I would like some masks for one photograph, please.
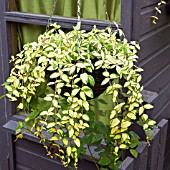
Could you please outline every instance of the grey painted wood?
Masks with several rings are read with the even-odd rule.
[[[147,74],[144,75],[143,78],[142,82],[144,83],[154,76],[158,71],[162,69],[167,65],[169,64],[169,59],[170,61],[169,57],[170,51],[170,44],[168,44],[168,45],[159,50],[159,52],[154,53],[138,64],[144,69],[144,70]]]
[[[1,135],[0,142],[0,166],[2,169],[3,170],[14,170],[13,148],[13,147],[12,143],[13,139],[11,134],[7,134],[2,128],[2,125],[7,122],[8,118],[10,117],[12,113],[11,106],[12,106],[6,98],[0,100],[0,137]],[[7,35],[9,35],[9,29],[8,24],[4,21],[3,16],[4,18],[4,11],[7,10],[7,1],[5,0],[1,0],[0,11],[0,84],[5,81],[7,76],[9,73],[9,66],[8,59],[9,53],[7,53],[11,50],[8,50],[8,40],[6,36]],[[4,94],[5,91],[4,90],[1,86],[0,88],[0,95]]]
[[[158,123],[158,127],[161,129],[160,132],[159,148],[158,162],[157,169],[158,170],[163,170],[164,157],[165,153],[165,143],[167,135],[168,124],[168,120],[162,119],[164,120],[162,120]]]
[[[123,32],[124,30],[127,39],[130,40],[131,40],[132,36],[132,27],[133,19],[132,21],[133,17],[132,19],[133,13],[133,5],[134,1],[132,0],[122,0],[121,13],[121,23],[123,27]]]
[[[155,4],[158,4],[156,3],[160,2],[160,0],[141,0],[142,2],[141,8],[142,6],[142,8],[148,6]]]
[[[147,81],[149,82],[145,82],[144,86],[145,86],[146,89],[153,91],[157,93],[160,93],[163,89],[164,91],[165,86],[170,82],[170,76],[167,75],[170,73],[170,66],[169,64],[167,65],[158,72]]]
[[[160,29],[155,30],[149,34],[144,35],[140,40],[141,49],[140,52],[139,50],[140,60],[142,60],[152,54],[157,51],[158,53],[159,49],[160,49],[166,45],[170,43],[170,39],[166,37],[169,35],[170,35],[170,25],[165,25],[161,27],[158,28]]]
[[[152,16],[156,15],[155,14],[155,5],[151,6],[147,7],[149,8],[143,8],[145,9],[141,10],[141,25],[140,34],[141,36],[147,33],[156,29],[157,29],[163,25],[168,24],[170,20],[170,16],[168,14],[167,5],[162,7],[161,9],[162,13],[163,14],[159,15],[159,21],[158,19],[157,24],[153,24],[152,21],[151,15]]]
[[[138,40],[141,44],[141,50],[139,53],[140,59],[140,63],[145,70],[142,74],[144,78],[142,82],[147,90],[158,92],[158,97],[153,101],[155,108],[149,112],[150,116],[158,120],[165,118],[170,118],[170,110],[169,112],[170,104],[170,59],[169,55],[170,43],[170,29],[169,18],[163,14],[160,21],[157,25],[152,25],[150,19],[150,15],[154,13],[154,6],[160,0],[123,0],[122,13],[122,20],[120,26],[125,32],[129,40],[131,39]],[[16,169],[31,170],[37,170],[40,161],[44,161],[52,167],[55,165],[43,155],[40,159],[38,155],[41,152],[36,143],[36,139],[28,135],[24,136],[27,138],[26,142],[16,143],[13,149],[13,139],[10,130],[8,134],[0,128],[0,135],[2,135],[4,139],[3,141],[0,140],[0,157],[4,156],[1,165],[1,170],[8,170],[7,163],[8,165],[8,155],[10,155],[10,164],[11,170],[15,168],[12,160],[16,160],[12,157],[16,149],[17,160],[16,165]],[[32,23],[40,25],[46,25],[48,17],[43,15],[32,15],[13,12],[9,13],[10,12],[2,13],[6,10],[5,6],[8,0],[1,0],[0,11],[0,17],[1,39],[0,43],[1,49],[0,72],[4,73],[0,77],[0,81],[4,81],[8,75],[10,67],[8,63],[9,57],[11,54],[11,47],[10,40],[6,36],[10,36],[9,23],[8,21],[26,23]],[[15,111],[14,107],[5,99],[0,101],[1,110],[0,115],[2,117],[0,120],[0,126],[8,121],[9,119]],[[154,151],[150,152],[152,157],[148,156],[149,163],[153,170],[157,164],[159,168],[163,165],[156,160],[162,159],[163,152],[158,156],[153,157],[159,150],[153,145]],[[74,19],[65,19],[58,17],[54,17],[52,21],[58,21],[63,27],[71,29],[76,22]],[[126,167],[132,170],[134,165],[134,158],[128,158],[121,166],[122,169]],[[166,163],[170,162],[170,150],[170,134],[167,140],[165,157]],[[32,162],[34,157],[36,159],[36,168],[30,167],[32,169],[28,169],[29,165],[27,161],[23,158],[24,154]],[[83,21],[83,29],[90,30],[95,21]],[[155,143],[160,144],[160,148],[165,146],[165,141],[161,136],[159,141],[157,136],[155,138]],[[102,29],[108,24],[100,21],[97,26]],[[1,152],[6,147],[8,148],[7,152]],[[81,164],[81,166],[88,165],[88,163],[86,162]],[[161,130],[160,134],[166,135]],[[0,88],[0,92],[4,93],[4,91]],[[139,154],[142,159],[143,153]],[[154,160],[155,165],[150,163]],[[167,170],[170,166],[166,164]],[[146,166],[143,163],[142,169]],[[32,151],[30,147],[35,149]]]
[[[147,170],[147,160],[149,155],[148,154],[148,144],[145,142],[141,142],[139,146],[138,146],[136,150],[137,150],[138,154],[138,157],[135,159],[134,164],[134,170]]]
[[[156,170],[158,166],[159,156],[158,158],[159,152],[159,147],[160,133],[160,129],[155,129],[153,130],[155,135],[151,143],[151,146],[149,147],[148,154],[148,158],[147,169],[150,170]]]
[[[134,168],[134,159],[130,157],[127,157],[119,167],[118,170],[133,170]]]
[[[155,99],[153,103],[154,107],[155,108],[149,111],[149,115],[153,118],[157,118],[158,116],[162,115],[162,116],[159,121],[164,118],[167,119],[169,119],[170,117],[169,110],[168,112],[169,108],[166,109],[168,109],[164,114],[163,110],[165,110],[165,105],[166,107],[169,105],[166,105],[170,102],[169,98],[170,94],[169,88],[170,90],[170,82],[168,83],[167,83],[165,87],[160,91],[159,91],[158,95],[159,94],[157,98]]]

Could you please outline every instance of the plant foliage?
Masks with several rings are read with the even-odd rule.
[[[166,2],[162,0],[157,4],[156,8],[155,6],[156,14],[153,16],[150,17],[153,19],[152,22],[153,24],[157,24],[157,22],[159,18],[158,19],[158,14],[161,14],[162,12],[160,8],[163,6],[161,5],[166,5]]]
[[[140,137],[131,129],[132,125],[138,122],[146,133],[148,141],[154,136],[151,129],[155,126],[155,121],[149,119],[145,110],[153,107],[149,104],[143,104],[142,93],[143,88],[140,84],[141,78],[140,72],[143,70],[135,65],[138,59],[137,50],[140,49],[139,44],[133,41],[129,42],[124,37],[123,32],[119,29],[113,33],[109,27],[105,30],[98,30],[95,26],[89,33],[83,30],[79,31],[76,26],[72,31],[67,33],[63,32],[58,24],[53,24],[50,30],[39,36],[38,42],[34,42],[24,45],[23,50],[11,60],[14,65],[12,69],[9,77],[3,85],[7,91],[6,96],[12,101],[19,101],[18,110],[24,110],[27,115],[24,122],[19,122],[16,133],[18,134],[17,138],[22,138],[23,134],[22,130],[25,129],[40,138],[40,142],[43,143],[48,153],[52,158],[59,157],[66,168],[71,162],[77,169],[79,155],[88,155],[95,163],[98,169],[117,169],[122,159],[122,155],[125,150],[129,150],[132,155],[137,157],[136,147],[140,144]],[[109,114],[110,124],[107,125],[100,121],[97,121],[95,117],[96,113],[90,109],[90,102],[94,97],[93,85],[95,86],[95,78],[93,74],[94,70],[102,70],[103,79],[101,85],[102,86],[106,85],[105,95],[111,95],[113,107]],[[82,35],[79,43],[78,41],[78,34]],[[94,145],[95,150],[91,150]]]

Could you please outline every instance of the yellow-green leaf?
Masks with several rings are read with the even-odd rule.
[[[154,107],[150,104],[145,104],[144,107],[146,109],[152,109]]]
[[[143,106],[139,108],[139,115],[143,114],[144,112],[144,107]]]
[[[82,118],[87,121],[89,121],[89,116],[87,114],[83,114]]]
[[[111,126],[112,128],[116,126],[120,123],[120,120],[117,118],[113,119],[111,122]]]
[[[80,141],[77,137],[74,141],[74,143],[78,146],[76,147],[80,147]]]
[[[70,145],[68,148],[67,146],[66,152],[68,156],[70,156],[72,151]]]
[[[128,113],[127,115],[130,119],[135,120],[136,120],[136,115],[132,113]]]
[[[56,136],[54,136],[50,138],[50,141],[58,141],[58,137]]]
[[[68,139],[64,138],[63,137],[62,143],[63,141],[63,144],[67,146],[69,142],[68,143]]]
[[[126,128],[130,126],[131,124],[131,122],[125,121],[126,122],[122,122],[121,125],[122,128]]]

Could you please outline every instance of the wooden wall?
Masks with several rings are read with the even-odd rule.
[[[166,119],[170,119],[170,15],[169,11],[168,6],[162,6],[162,15],[159,16],[159,20],[156,25],[152,24],[152,21],[150,16],[155,15],[155,7],[159,0],[135,0],[134,5],[134,19],[132,31],[132,38],[140,42],[141,48],[139,53],[140,59],[139,65],[144,69],[142,82],[146,90],[154,91],[158,93],[158,97],[153,102],[155,108],[151,111],[150,116],[159,122],[162,118]],[[164,170],[170,170],[170,133],[168,133],[166,145],[166,149],[164,165]],[[141,17],[136,18],[137,15]],[[170,124],[168,130],[170,131]]]

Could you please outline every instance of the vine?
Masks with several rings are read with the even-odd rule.
[[[162,12],[160,9],[162,5],[166,5],[166,2],[162,0],[157,4],[156,8],[155,6],[156,14],[153,16],[150,17],[153,19],[152,22],[153,24],[157,24],[157,22],[159,18],[158,19],[158,14],[161,14]]]
[[[66,168],[73,160],[74,168],[78,168],[78,160],[81,155],[87,155],[93,161],[99,170],[117,169],[123,159],[123,154],[127,149],[136,158],[138,154],[136,148],[140,142],[140,135],[131,129],[133,125],[138,123],[144,131],[148,142],[152,139],[153,135],[152,129],[156,122],[150,119],[146,113],[146,109],[153,109],[152,105],[143,103],[141,91],[144,89],[140,84],[142,78],[140,74],[143,70],[135,65],[138,59],[137,52],[140,48],[137,42],[134,41],[128,42],[119,28],[113,33],[110,27],[105,30],[100,30],[95,27],[89,32],[74,27],[73,31],[64,33],[57,24],[52,24],[51,29],[39,36],[38,42],[34,42],[24,45],[23,50],[15,56],[12,56],[11,62],[15,65],[12,69],[9,77],[3,85],[7,91],[6,96],[12,101],[19,101],[18,110],[24,110],[26,114],[25,122],[19,122],[16,132],[18,138],[22,138],[25,130],[30,132],[37,136],[46,149],[48,154],[53,158],[59,157]],[[95,98],[95,94],[96,78],[94,74],[95,70],[100,70],[102,80],[100,85],[105,87],[105,95],[112,96],[112,109],[109,115],[110,124],[106,124],[96,119],[97,112],[91,110],[90,101]],[[77,41],[79,35],[81,35],[80,42]],[[90,149],[95,146],[94,152]]]

